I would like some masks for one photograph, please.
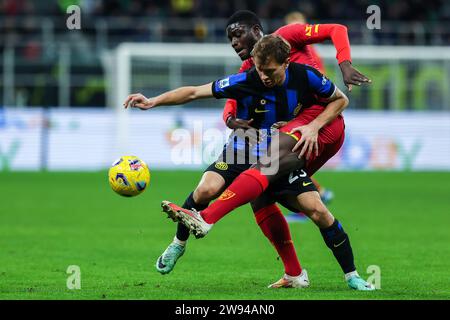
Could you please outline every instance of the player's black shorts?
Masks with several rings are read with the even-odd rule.
[[[297,196],[300,194],[311,191],[318,191],[311,179],[303,169],[297,169],[289,174],[282,177],[269,185],[265,192],[260,196],[266,197],[266,202],[270,202],[270,200],[277,202],[283,206],[291,211],[296,212],[299,210],[289,204],[291,203],[287,196]]]
[[[215,172],[222,176],[224,178],[225,182],[225,187],[228,187],[241,173],[245,171],[251,167],[251,164],[229,164],[225,162],[221,161],[216,161],[211,164],[204,172],[211,171]]]
[[[224,178],[225,182],[225,189],[244,171],[250,168],[253,162],[257,161],[253,158],[252,162],[249,157],[249,149],[241,150],[234,150],[232,146],[233,142],[229,142],[224,148],[222,152],[218,157],[216,161],[211,164],[204,172],[211,171],[216,172]]]
[[[288,209],[294,210],[283,204],[281,200],[284,196],[291,195],[296,196],[302,193],[310,191],[317,191],[317,189],[307,174],[302,169],[298,169],[280,178],[269,186],[264,193],[265,196],[269,196],[276,201],[279,202]],[[233,181],[238,176],[244,171],[250,168],[252,164],[231,164],[218,160],[208,167],[205,172],[209,171],[216,172],[224,178],[225,182],[225,187],[228,187]],[[219,159],[223,159],[220,156]]]
[[[305,192],[312,191],[318,191],[311,179],[306,173],[303,169],[297,169],[289,174],[282,177],[276,181],[270,184],[266,191],[268,195],[273,195],[275,199],[281,196],[288,195],[298,195]]]

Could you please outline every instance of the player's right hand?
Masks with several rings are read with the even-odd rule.
[[[370,84],[372,81],[367,77],[355,68],[352,66],[351,62],[347,61],[344,61],[339,65],[342,73],[344,83],[347,87],[350,92],[352,89],[352,85],[354,85],[361,86],[363,83]]]
[[[129,95],[123,104],[124,108],[132,107],[134,108],[138,108],[142,110],[146,110],[156,106],[155,101],[155,100],[151,98],[149,99],[140,93],[135,93],[137,94],[133,94]]]
[[[290,134],[295,134],[293,133],[298,132],[302,135],[300,139],[293,148],[291,152],[297,152],[302,146],[302,148],[298,156],[299,159],[305,155],[308,161],[313,151],[317,157],[319,154],[318,136],[320,128],[319,128],[312,122],[308,124],[294,128],[290,132]]]
[[[253,146],[259,143],[266,138],[264,134],[257,129],[251,126],[254,119],[246,120],[241,119],[230,116],[227,120],[227,125],[229,128],[234,130],[236,135],[248,139],[249,146]]]
[[[252,124],[252,123],[254,119],[246,120],[241,119],[230,116],[227,120],[227,122],[226,123],[229,128],[234,130],[239,129],[245,129],[243,130],[252,129],[256,129],[250,125]]]

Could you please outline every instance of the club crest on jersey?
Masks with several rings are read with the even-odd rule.
[[[217,199],[223,201],[228,200],[234,197],[235,195],[235,193],[228,189],[227,189],[220,195],[221,196]]]
[[[327,81],[327,79],[324,75],[322,78],[322,85],[326,85]]]
[[[215,168],[217,168],[219,170],[226,171],[228,168],[228,164],[225,162],[218,162],[215,164]]]
[[[219,88],[222,89],[229,86],[230,85],[229,80],[229,78],[225,78],[225,79],[220,80],[218,84]]]
[[[268,102],[264,99],[261,99],[260,102],[261,105],[264,105]]]

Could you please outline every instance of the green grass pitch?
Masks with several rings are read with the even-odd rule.
[[[330,251],[325,246],[317,229],[311,222],[292,224],[291,231],[302,265],[309,272],[311,287],[303,290],[290,289],[274,290],[265,287],[283,275],[283,267],[274,249],[258,228],[248,205],[230,214],[217,224],[206,238],[198,240],[191,238],[186,252],[170,275],[161,276],[154,268],[155,261],[172,239],[176,225],[160,211],[160,201],[165,199],[181,203],[198,182],[201,172],[161,171],[154,170],[149,190],[135,198],[121,198],[110,190],[105,172],[85,173],[0,173],[0,299],[290,299],[450,299],[450,230],[450,173],[338,172],[323,172],[316,175],[323,185],[333,189],[336,197],[329,209],[339,218],[350,237],[359,273],[367,279],[367,266],[378,265],[381,270],[381,290],[374,292],[354,292],[347,288],[341,272]],[[66,286],[68,265],[78,265],[81,270],[81,290],[69,290]]]

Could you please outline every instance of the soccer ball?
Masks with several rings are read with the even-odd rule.
[[[150,173],[146,164],[136,156],[123,156],[114,162],[109,170],[109,183],[112,189],[121,196],[130,197],[138,195],[144,191],[150,182]]]

